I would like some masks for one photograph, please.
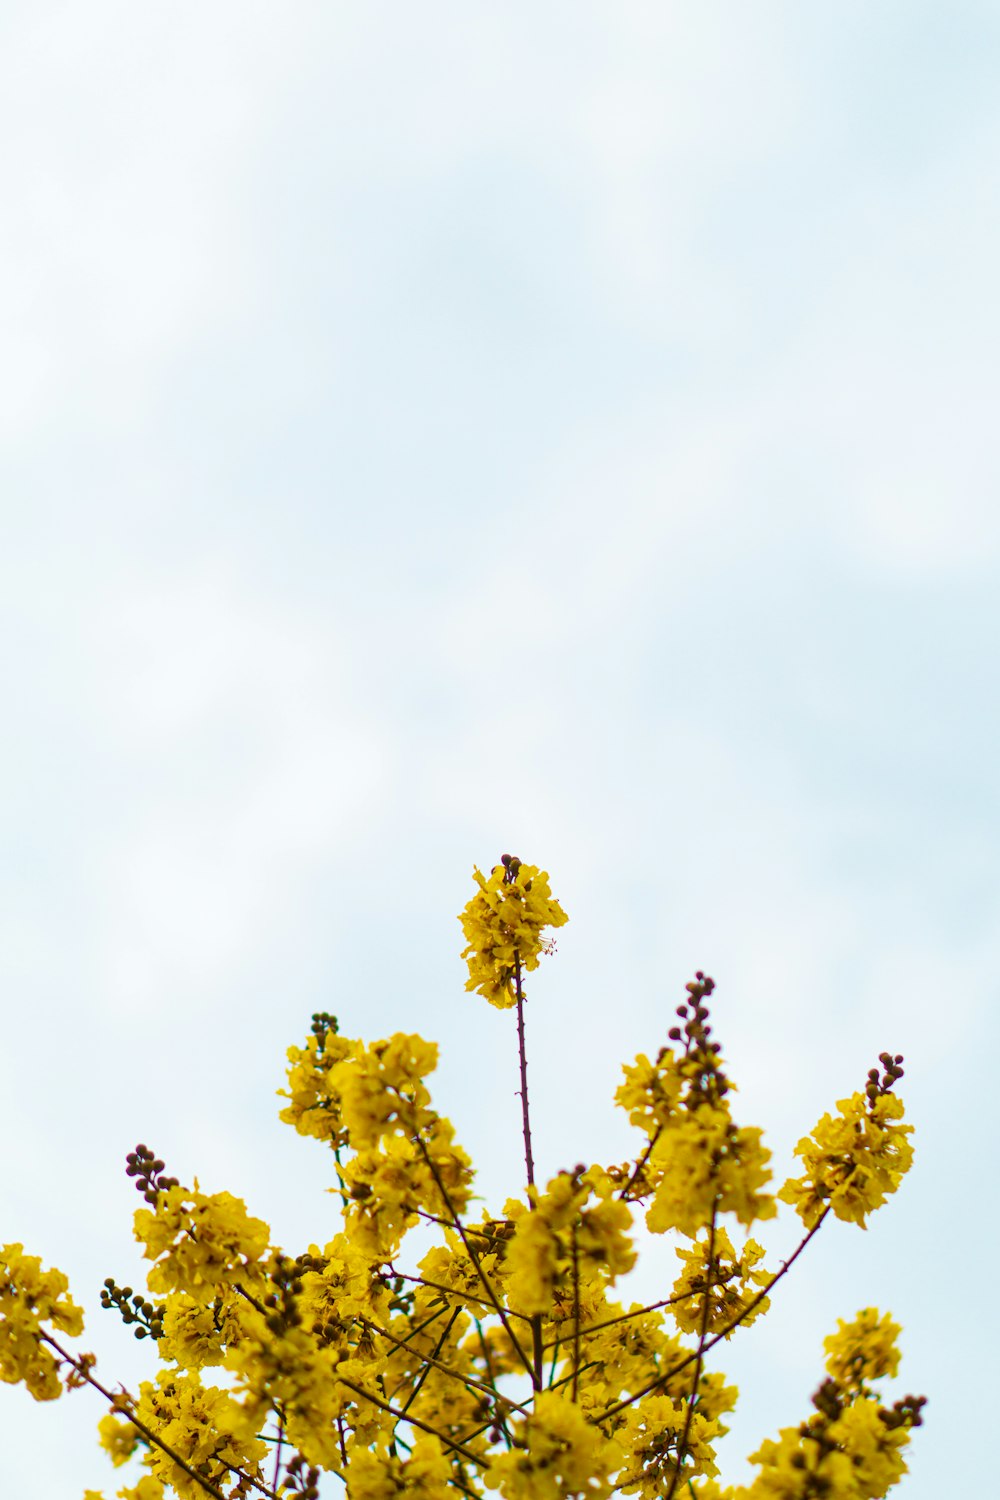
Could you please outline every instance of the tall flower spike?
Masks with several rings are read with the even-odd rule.
[[[479,888],[459,917],[467,945],[462,954],[470,973],[465,989],[478,992],[499,1009],[513,1008],[517,1000],[515,981],[518,967],[529,972],[537,968],[542,954],[551,950],[551,943],[542,939],[543,928],[561,926],[569,919],[557,901],[552,898],[548,874],[537,867],[524,864],[517,857],[505,854],[487,878],[476,868],[473,876]]]

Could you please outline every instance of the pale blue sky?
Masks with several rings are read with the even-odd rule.
[[[0,27],[0,505],[0,680],[7,730],[0,744],[0,981],[4,998],[2,1232],[71,1273],[105,1377],[138,1380],[139,1352],[96,1306],[102,1277],[136,1278],[123,1153],[147,1139],[180,1177],[241,1193],[290,1249],[333,1226],[324,1156],[275,1122],[282,1057],[317,1008],[337,1010],[348,1033],[416,1029],[443,1042],[437,1098],[478,1160],[492,1206],[519,1185],[514,1041],[508,1019],[464,997],[456,919],[472,870],[509,848],[546,867],[572,920],[530,994],[530,1044],[540,1172],[629,1149],[611,1102],[619,1061],[658,1045],[690,971],[703,966],[719,980],[717,1015],[748,1121],[764,1125],[782,1171],[796,1138],[888,1048],[906,1053],[918,1167],[866,1236],[836,1224],[788,1279],[772,1316],[723,1353],[745,1396],[724,1460],[731,1477],[757,1441],[806,1414],[826,1332],[862,1305],[889,1306],[905,1325],[901,1387],[932,1398],[903,1493],[912,1500],[982,1488],[996,1366],[991,1312],[962,1303],[995,1235],[997,914],[1000,447],[996,434],[1000,12],[991,4],[537,4],[7,4]],[[98,1412],[85,1393],[49,1409],[4,1389],[7,1489],[59,1500],[114,1483],[91,1437]],[[669,1248],[651,1247],[641,1273],[651,1289],[675,1275]]]

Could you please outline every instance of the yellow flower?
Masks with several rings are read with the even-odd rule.
[[[356,1051],[360,1044],[330,1031],[308,1037],[305,1048],[290,1047],[287,1052],[289,1067],[287,1071],[288,1089],[278,1091],[280,1097],[287,1098],[290,1102],[280,1113],[281,1121],[292,1125],[298,1133],[329,1142],[335,1148],[346,1143],[346,1129],[341,1114],[339,1098],[331,1086],[330,1075],[333,1069]]]
[[[245,1287],[260,1283],[259,1262],[268,1249],[270,1229],[264,1221],[249,1216],[243,1201],[226,1192],[210,1195],[199,1192],[196,1182],[193,1192],[176,1185],[160,1193],[155,1209],[137,1209],[134,1218],[134,1237],[145,1246],[145,1257],[156,1262],[147,1279],[150,1291],[162,1293],[184,1291],[197,1301],[212,1301],[219,1291],[238,1282]]]
[[[639,1494],[645,1500],[659,1500],[670,1488],[679,1467],[681,1484],[702,1475],[716,1476],[714,1442],[720,1434],[719,1422],[696,1411],[691,1419],[683,1449],[681,1443],[688,1420],[687,1400],[674,1400],[664,1395],[652,1394],[627,1411],[616,1438],[627,1454],[616,1488],[627,1494]]]
[[[759,1291],[771,1278],[761,1263],[765,1251],[755,1240],[748,1240],[741,1253],[737,1254],[725,1229],[717,1225],[713,1236],[711,1264],[708,1257],[709,1237],[707,1233],[689,1249],[680,1247],[675,1252],[685,1265],[673,1288],[673,1302],[671,1312],[681,1331],[692,1333],[700,1331],[704,1312],[704,1300],[707,1288],[710,1305],[706,1328],[708,1333],[715,1333],[739,1320],[747,1326],[768,1309],[771,1300],[766,1297],[747,1311]]]
[[[83,1311],[68,1295],[68,1278],[58,1269],[43,1270],[40,1258],[23,1254],[23,1245],[17,1243],[0,1246],[0,1379],[8,1383],[24,1382],[35,1400],[53,1400],[61,1394],[58,1359],[42,1342],[43,1326],[46,1322],[58,1331],[77,1337],[83,1330]]]
[[[485,878],[477,868],[473,873],[479,889],[459,916],[467,944],[461,956],[467,960],[469,976],[465,989],[481,993],[495,1008],[510,1008],[517,1002],[515,980],[518,967],[529,972],[537,968],[541,955],[551,947],[542,940],[543,928],[562,926],[568,919],[558,902],[551,897],[548,873],[508,856]]]
[[[558,1289],[564,1299],[572,1300],[573,1262],[577,1279],[596,1268],[609,1283],[631,1270],[637,1257],[630,1236],[632,1225],[629,1206],[611,1196],[614,1186],[607,1174],[594,1167],[587,1173],[560,1173],[550,1181],[544,1194],[531,1188],[532,1207],[524,1212],[520,1205],[510,1205],[515,1215],[515,1232],[505,1254],[504,1280],[510,1306],[525,1315],[551,1314]]]
[[[909,1429],[907,1425],[892,1426],[885,1421],[883,1411],[876,1400],[859,1395],[831,1426],[829,1432],[830,1438],[838,1442],[852,1463],[856,1492],[861,1500],[879,1500],[908,1472],[902,1450],[909,1444]]]
[[[544,1391],[536,1395],[532,1412],[519,1427],[516,1438],[517,1447],[494,1458],[484,1480],[488,1489],[499,1489],[505,1500],[567,1500],[571,1496],[582,1496],[594,1500],[606,1500],[613,1490],[613,1479],[622,1462],[622,1450],[615,1441],[607,1439],[598,1428],[588,1422],[581,1408],[558,1391]]]
[[[659,1133],[649,1157],[650,1175],[657,1185],[646,1218],[647,1227],[656,1234],[675,1229],[691,1238],[711,1220],[712,1214],[733,1213],[744,1226],[775,1216],[776,1206],[773,1196],[764,1190],[770,1178],[770,1153],[762,1144],[762,1132],[755,1128],[738,1128],[731,1122],[727,1106],[706,1104],[684,1112]]]
[[[262,1477],[260,1463],[269,1449],[246,1424],[245,1415],[228,1389],[202,1385],[198,1372],[160,1371],[155,1383],[143,1382],[135,1416],[190,1466],[199,1469],[215,1484],[228,1478],[230,1469],[243,1468],[258,1480]],[[173,1487],[182,1500],[202,1500],[204,1492],[164,1450],[151,1444],[145,1459],[156,1481]]]
[[[331,1093],[339,1102],[340,1112],[352,1145],[358,1149],[375,1148],[386,1135],[399,1134],[410,1137],[430,1122],[430,1095],[422,1079],[437,1068],[438,1047],[418,1036],[398,1033],[387,1039],[357,1049],[354,1054],[332,1067],[328,1075]]]
[[[825,1338],[826,1366],[829,1375],[847,1390],[858,1390],[864,1383],[887,1376],[895,1377],[901,1356],[895,1343],[902,1330],[887,1313],[880,1318],[877,1308],[865,1308],[850,1323],[838,1319],[838,1332]]]
[[[163,1484],[152,1476],[143,1476],[136,1485],[123,1488],[117,1492],[120,1500],[164,1500],[165,1493]]]
[[[655,1064],[644,1054],[637,1056],[634,1065],[622,1065],[625,1081],[616,1091],[615,1100],[628,1114],[630,1122],[652,1136],[658,1127],[665,1126],[674,1120],[679,1112],[685,1080],[672,1050],[664,1047]]]
[[[871,1100],[859,1092],[838,1102],[838,1115],[823,1115],[810,1136],[799,1141],[796,1150],[806,1169],[802,1178],[788,1180],[778,1194],[780,1199],[793,1205],[807,1227],[813,1227],[828,1203],[836,1217],[865,1226],[866,1217],[895,1192],[912,1161],[913,1150],[908,1138],[913,1128],[900,1122],[904,1113],[903,1103],[888,1091]]]
[[[109,1456],[113,1465],[119,1467],[128,1461],[135,1452],[140,1440],[140,1432],[132,1422],[109,1413],[98,1422],[98,1432],[100,1445]]]
[[[827,1500],[859,1500],[850,1457],[838,1448],[813,1439],[808,1434],[808,1428],[782,1428],[777,1441],[767,1439],[749,1461],[759,1466],[760,1473],[747,1489],[738,1493],[747,1500],[804,1500],[810,1496],[823,1496]]]
[[[238,1344],[245,1335],[245,1325],[251,1306],[235,1292],[227,1290],[211,1303],[205,1303],[183,1292],[170,1293],[166,1298],[162,1337],[157,1343],[157,1353],[162,1361],[174,1361],[189,1370],[222,1365],[226,1348]]]
[[[395,1500],[404,1494],[408,1500],[454,1500],[455,1491],[451,1487],[451,1466],[438,1441],[432,1437],[424,1435],[418,1437],[408,1458],[402,1459],[384,1452],[353,1451],[347,1473],[347,1500]]]

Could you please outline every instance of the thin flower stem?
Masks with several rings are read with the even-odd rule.
[[[815,1223],[803,1238],[790,1257],[738,1314],[705,1344],[701,1354],[706,1353],[742,1323],[747,1317],[769,1294],[778,1281],[787,1273],[815,1235],[830,1212],[828,1204]],[[694,1362],[697,1356],[694,1351],[675,1366],[638,1391],[607,1409],[596,1421],[602,1423],[662,1386]]]
[[[524,1018],[524,998],[521,973],[520,957],[515,953],[515,979],[520,1077],[520,1091],[525,1160],[528,1187],[534,1186],[535,1181],[529,1106]]]
[[[417,1354],[417,1358],[424,1362],[424,1367],[415,1386],[402,1408],[407,1412],[432,1367],[458,1381],[469,1388],[496,1398],[498,1394],[494,1387],[469,1376],[464,1375],[449,1366],[439,1358],[441,1352],[453,1325],[460,1313],[460,1309],[455,1308],[452,1313],[451,1319],[439,1339],[433,1355]],[[398,1340],[388,1331],[367,1320],[375,1332],[400,1347],[405,1347],[403,1341]],[[509,1400],[508,1404],[520,1410],[526,1410],[518,1403]]]
[[[236,1475],[243,1481],[248,1483],[268,1500],[281,1500],[276,1490],[257,1480],[240,1469],[220,1459],[226,1469],[232,1474]]]
[[[436,1428],[409,1413],[406,1413],[342,1376],[335,1376],[338,1382],[357,1395],[393,1417],[404,1419],[407,1423],[437,1438],[443,1445],[484,1470],[489,1467],[488,1461],[476,1455],[462,1445],[448,1438]],[[219,1500],[225,1499],[220,1496]]]
[[[627,1181],[620,1190],[619,1197],[626,1201],[629,1192],[641,1175],[663,1131],[663,1127],[660,1123],[649,1140]]]
[[[699,1335],[691,1391],[687,1405],[684,1425],[676,1456],[676,1465],[665,1500],[673,1500],[687,1452],[695,1407],[697,1400],[712,1304],[712,1277],[718,1208],[717,1200],[713,1205],[709,1229],[706,1262],[706,1282],[701,1313]]]
[[[406,1414],[422,1387],[432,1366],[443,1369],[448,1373],[447,1367],[439,1364],[437,1357],[443,1348],[461,1310],[456,1308],[452,1310],[450,1317],[435,1346],[433,1356],[429,1357],[418,1353],[417,1357],[424,1360],[424,1366],[402,1408],[402,1415]],[[385,1330],[379,1330],[375,1324],[369,1324],[373,1329],[399,1346],[406,1347]],[[390,1451],[395,1452],[396,1430],[398,1426],[397,1420],[390,1445]]]
[[[542,1342],[542,1314],[535,1314],[532,1319],[533,1349],[533,1367],[531,1371],[533,1386],[536,1391],[542,1390],[544,1356]]]
[[[434,1223],[447,1228],[452,1228],[452,1221],[445,1217],[433,1214],[426,1210],[417,1208],[416,1212],[418,1216],[428,1222]],[[476,1235],[488,1241],[492,1238],[489,1231],[473,1226],[467,1226],[467,1234]]]
[[[441,1283],[394,1270],[393,1274],[406,1281],[440,1291],[448,1296],[460,1301],[471,1301],[496,1310],[495,1302],[490,1298],[478,1296],[466,1291],[458,1292],[453,1288]],[[516,1318],[530,1324],[531,1319],[526,1315],[507,1308],[506,1312],[508,1317]]]
[[[422,1137],[418,1132],[414,1138],[423,1155],[466,1251],[475,1268],[490,1301],[527,1372],[534,1378],[533,1367],[515,1334],[499,1301],[478,1259],[437,1167]]]
[[[507,1424],[507,1414],[497,1397],[497,1378],[487,1342],[480,1319],[474,1319],[479,1340],[483,1359],[489,1379],[490,1385],[495,1401],[495,1411],[498,1425],[509,1451],[512,1446],[511,1436]],[[519,1405],[518,1410],[525,1410]],[[516,1402],[509,1405],[516,1406]]]
[[[517,1009],[517,1026],[523,1135],[529,1206],[534,1207],[534,1195],[532,1191],[535,1185],[534,1165],[530,1119],[524,1016],[524,1000],[520,957],[515,949],[515,964],[514,973]],[[539,1313],[531,1318],[533,1350],[533,1366],[531,1371],[534,1390],[541,1390],[543,1383],[543,1369],[542,1318]]]
[[[580,1337],[586,1337],[594,1333],[629,1321],[649,1313],[690,1299],[699,1293],[689,1291],[642,1307],[582,1328]],[[547,1350],[563,1342],[561,1334],[554,1339],[546,1342],[543,1347]]]
[[[275,1448],[275,1458],[274,1471],[272,1481],[272,1489],[276,1491],[280,1473],[281,1461],[281,1455],[283,1443],[284,1431],[284,1423],[282,1417],[279,1412],[277,1435],[277,1440]]]
[[[445,1307],[441,1307],[409,1332],[408,1337],[401,1339],[389,1335],[400,1349],[409,1347],[412,1340],[421,1332],[442,1317],[449,1310]],[[376,1324],[370,1323],[370,1326],[379,1331]],[[366,1322],[370,1322],[367,1318],[362,1320]],[[386,1357],[391,1358],[392,1354]]]
[[[75,1358],[47,1333],[41,1331],[40,1338],[48,1344],[69,1364],[77,1371],[78,1375],[97,1390],[109,1403],[113,1411],[119,1413],[142,1433],[148,1441],[163,1452],[210,1496],[215,1500],[226,1500],[222,1491],[194,1469],[150,1428],[129,1410],[121,1405],[118,1398],[93,1376],[89,1367],[82,1361]]]
[[[576,1227],[574,1222],[572,1236],[572,1260],[574,1307],[573,1350],[573,1373],[571,1399],[576,1404],[578,1396],[578,1385],[580,1358],[580,1316],[579,1257]]]
[[[571,1383],[573,1379],[572,1372],[551,1383],[549,1389],[557,1390]],[[582,1363],[579,1367],[577,1374],[581,1375],[591,1368],[597,1367],[601,1362],[597,1360],[590,1360]]]

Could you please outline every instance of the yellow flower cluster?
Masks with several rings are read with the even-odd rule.
[[[716,1214],[731,1213],[745,1226],[773,1217],[777,1210],[773,1196],[765,1190],[771,1176],[768,1166],[771,1154],[762,1144],[761,1130],[734,1126],[726,1107],[701,1104],[663,1130],[649,1152],[648,1176],[656,1183],[645,1223],[653,1234],[674,1230],[691,1237]]]
[[[426,1130],[436,1118],[430,1107],[430,1094],[423,1079],[437,1068],[438,1047],[417,1035],[399,1033],[370,1045],[355,1044],[344,1058],[329,1071],[328,1080],[351,1145],[356,1149],[377,1149],[386,1138],[401,1135],[408,1137]]]
[[[162,1371],[154,1382],[143,1382],[134,1415],[154,1431],[181,1460],[216,1485],[227,1481],[232,1470],[243,1471],[259,1482],[263,1477],[260,1465],[268,1446],[256,1437],[251,1423],[229,1390],[203,1385],[197,1372]],[[144,1457],[153,1477],[173,1489],[182,1500],[203,1500],[204,1489],[164,1448],[149,1446]]]
[[[861,1392],[870,1381],[896,1376],[900,1357],[896,1343],[902,1328],[887,1314],[880,1317],[876,1308],[862,1309],[850,1323],[838,1319],[838,1331],[824,1340],[828,1374],[846,1389]]]
[[[298,1133],[329,1142],[336,1149],[346,1142],[345,1128],[341,1117],[339,1100],[330,1082],[331,1070],[350,1055],[358,1044],[337,1034],[331,1016],[329,1025],[322,1025],[318,1016],[313,1031],[303,1049],[293,1046],[288,1049],[288,1089],[278,1093],[291,1101],[280,1113],[281,1120],[293,1126]]]
[[[384,1451],[358,1451],[351,1462],[348,1492],[351,1500],[395,1500],[404,1495],[410,1500],[454,1500],[451,1466],[438,1440],[425,1435],[418,1437],[409,1456],[404,1459]]]
[[[108,1412],[98,1423],[99,1444],[109,1457],[115,1467],[123,1465],[132,1458],[140,1444],[141,1436],[138,1428],[129,1420]]]
[[[637,1257],[630,1236],[632,1226],[630,1208],[614,1195],[615,1183],[600,1167],[587,1172],[561,1173],[550,1182],[545,1193],[530,1188],[531,1209],[527,1209],[514,1199],[505,1206],[515,1231],[505,1254],[504,1285],[511,1306],[524,1315],[552,1314],[558,1303],[572,1305],[581,1285],[587,1283],[596,1271],[607,1284],[631,1270]]]
[[[702,1476],[714,1477],[719,1472],[715,1463],[715,1442],[725,1430],[715,1417],[710,1417],[699,1407],[689,1419],[688,1401],[655,1394],[629,1409],[615,1437],[627,1455],[616,1485],[624,1494],[638,1494],[645,1500],[661,1500],[671,1487],[687,1486],[687,1479]]]
[[[168,1293],[164,1305],[163,1334],[158,1346],[159,1357],[192,1370],[221,1365],[224,1361],[225,1350],[238,1344],[244,1335],[248,1304],[230,1287],[224,1287],[211,1302],[194,1297],[183,1291]]]
[[[437,1047],[416,1035],[399,1034],[366,1047],[357,1043],[348,1056],[331,1070],[329,1078],[351,1146],[357,1148],[353,1157],[338,1166],[347,1230],[357,1248],[374,1260],[386,1262],[396,1255],[403,1237],[425,1212],[448,1221],[467,1207],[472,1183],[471,1161],[455,1140],[453,1125],[430,1107],[430,1095],[422,1079],[437,1067]]]
[[[769,1309],[771,1299],[759,1296],[759,1290],[770,1284],[772,1277],[762,1265],[764,1250],[755,1240],[749,1239],[738,1254],[724,1228],[720,1225],[711,1234],[705,1233],[690,1248],[678,1247],[675,1253],[683,1263],[683,1271],[674,1284],[670,1310],[681,1331],[695,1333],[704,1321],[709,1334],[732,1329],[738,1324],[747,1326]],[[706,1319],[704,1306],[706,1294],[710,1302]]]
[[[751,1458],[761,1471],[752,1485],[732,1492],[733,1500],[796,1500],[822,1495],[827,1500],[881,1500],[908,1470],[902,1453],[909,1441],[910,1423],[893,1424],[885,1418],[890,1415],[874,1399],[859,1396],[842,1408],[832,1422],[819,1412],[800,1427],[782,1429],[777,1441],[767,1440]]]
[[[485,1477],[486,1488],[500,1490],[505,1500],[567,1500],[571,1497],[586,1497],[590,1500],[604,1500],[613,1492],[615,1476],[621,1468],[623,1453],[618,1443],[605,1437],[597,1426],[588,1422],[580,1406],[558,1391],[548,1390],[537,1394],[530,1415],[517,1425],[514,1448],[495,1457]]]
[[[470,970],[465,989],[480,993],[494,1006],[504,1010],[516,1004],[519,970],[534,971],[548,946],[541,936],[545,928],[562,926],[568,919],[558,902],[552,898],[547,872],[506,855],[487,877],[474,870],[478,891],[459,916],[467,945],[462,954]]]
[[[0,1379],[8,1383],[23,1382],[36,1400],[53,1400],[62,1393],[58,1359],[42,1342],[45,1325],[72,1336],[78,1336],[83,1330],[83,1311],[67,1295],[69,1279],[58,1269],[43,1270],[40,1258],[23,1254],[23,1245],[16,1243],[0,1247]]]
[[[779,1199],[793,1205],[807,1227],[812,1227],[828,1205],[837,1218],[865,1227],[866,1217],[895,1192],[912,1162],[913,1150],[908,1138],[913,1127],[900,1123],[905,1111],[901,1100],[889,1091],[874,1098],[858,1092],[838,1102],[836,1115],[824,1114],[810,1136],[799,1141],[796,1151],[806,1169],[802,1177],[789,1180],[780,1191]]]
[[[731,1213],[745,1226],[775,1216],[776,1200],[768,1190],[770,1152],[763,1146],[761,1130],[737,1126],[732,1119],[728,1096],[733,1089],[722,1064],[719,1044],[712,1040],[706,1001],[715,983],[701,975],[687,987],[691,1000],[677,1009],[684,1026],[673,1026],[668,1036],[684,1050],[662,1047],[654,1064],[643,1054],[623,1069],[625,1080],[616,1093],[616,1101],[628,1114],[630,1121],[646,1134],[649,1142],[627,1183],[632,1198],[652,1197],[646,1216],[647,1227],[655,1234],[675,1230],[689,1237],[724,1213]]]
[[[249,1216],[243,1201],[226,1192],[206,1196],[196,1185],[192,1192],[176,1185],[161,1191],[154,1209],[137,1209],[134,1218],[134,1236],[144,1247],[145,1258],[157,1262],[148,1274],[148,1288],[155,1293],[182,1291],[200,1303],[213,1300],[219,1287],[239,1284],[248,1287],[258,1285],[261,1277],[259,1263],[269,1247],[269,1226],[263,1221]]]
[[[866,1383],[895,1373],[900,1359],[894,1342],[900,1329],[888,1316],[880,1317],[876,1309],[864,1309],[850,1323],[839,1322],[838,1332],[825,1340],[829,1376],[813,1397],[814,1413],[798,1427],[782,1429],[777,1440],[767,1440],[751,1458],[761,1471],[752,1485],[729,1492],[733,1500],[801,1500],[814,1495],[833,1500],[881,1500],[907,1471],[904,1454],[912,1428],[921,1425],[922,1398],[907,1397],[886,1409]]]

